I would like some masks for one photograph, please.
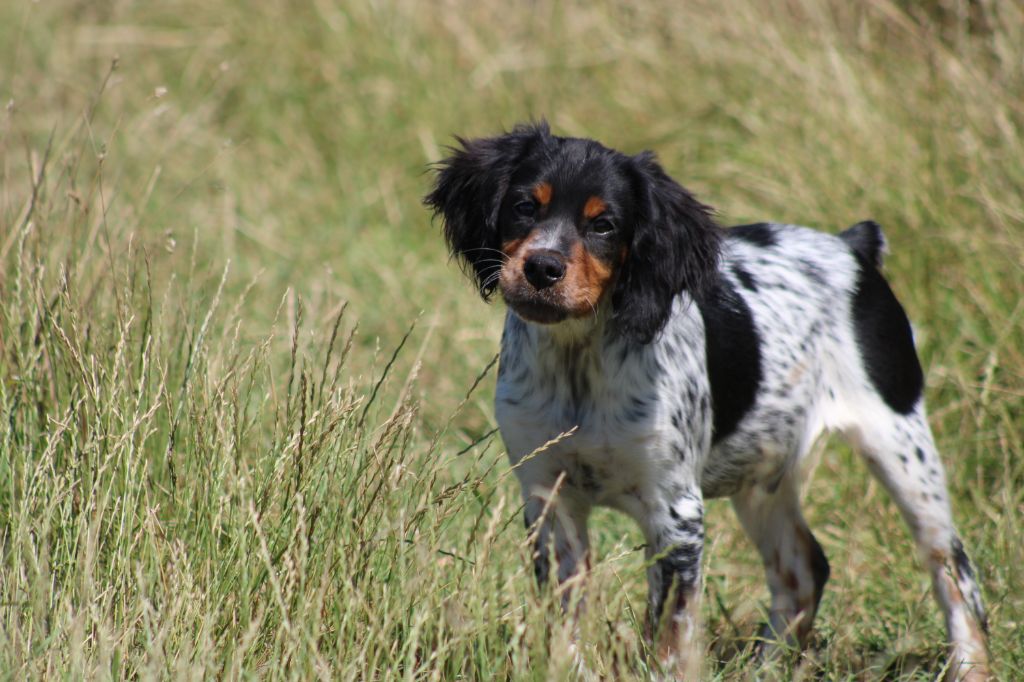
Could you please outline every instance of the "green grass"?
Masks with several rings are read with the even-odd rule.
[[[521,120],[545,115],[560,133],[596,137],[627,151],[655,148],[667,168],[731,223],[772,218],[836,230],[870,216],[884,225],[892,247],[887,273],[916,323],[935,434],[948,468],[957,520],[981,573],[991,615],[994,668],[1003,680],[1024,677],[1024,124],[1024,17],[1012,2],[940,2],[928,13],[915,3],[769,2],[534,3],[308,2],[90,2],[0,3],[0,273],[0,668],[9,678],[156,678],[543,679],[567,676],[573,667],[567,632],[550,593],[537,593],[523,540],[517,491],[492,426],[493,367],[503,310],[481,304],[451,261],[419,200],[430,183],[425,164],[440,157],[453,134],[490,134]],[[807,491],[807,514],[834,566],[813,649],[798,674],[827,679],[934,679],[943,665],[942,622],[895,508],[846,448],[831,442]],[[601,513],[593,526],[598,557],[578,640],[587,668],[607,676],[646,677],[639,628],[645,592],[640,535],[618,515]],[[765,593],[758,562],[724,502],[709,506],[706,618],[710,676],[744,680],[750,671],[741,650],[762,616]]]

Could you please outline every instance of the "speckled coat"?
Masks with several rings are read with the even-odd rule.
[[[834,430],[849,438],[890,493],[909,525],[946,619],[954,679],[987,680],[986,616],[973,570],[952,523],[944,470],[926,419],[921,371],[907,317],[879,270],[885,242],[878,224],[864,221],[836,236],[792,225],[761,223],[722,229],[712,223],[709,210],[666,175],[649,154],[628,157],[589,140],[554,137],[544,125],[520,127],[502,137],[469,141],[440,167],[437,185],[426,202],[443,215],[449,246],[472,268],[485,299],[497,287],[509,306],[502,341],[495,414],[523,493],[526,526],[535,544],[535,572],[541,583],[549,577],[552,547],[566,606],[590,563],[587,520],[595,505],[616,508],[633,517],[646,535],[650,592],[649,633],[664,669],[684,677],[698,674],[698,621],[705,498],[729,496],[741,523],[762,556],[771,596],[770,620],[763,633],[762,655],[773,655],[780,640],[805,645],[829,574],[828,561],[801,514],[799,493],[807,456],[821,433]]]
[[[650,344],[638,345],[604,331],[601,317],[563,330],[529,324],[510,311],[504,328],[495,412],[528,507],[527,525],[535,523],[556,487],[559,491],[554,520],[538,536],[538,575],[546,573],[548,532],[553,531],[561,581],[569,578],[588,557],[586,518],[595,504],[619,509],[636,519],[647,537],[649,557],[665,553],[667,561],[651,563],[652,592],[661,600],[673,575],[684,585],[697,585],[704,539],[702,498],[730,496],[741,521],[762,552],[772,593],[771,631],[805,639],[829,572],[827,560],[800,513],[798,494],[804,459],[822,431],[837,430],[851,437],[905,514],[927,561],[954,640],[966,660],[978,660],[983,647],[984,610],[973,574],[952,525],[943,469],[926,420],[916,359],[909,374],[866,366],[858,341],[885,345],[885,352],[913,357],[909,327],[897,320],[895,337],[864,338],[876,331],[862,308],[896,304],[871,262],[852,248],[882,235],[872,223],[857,226],[842,239],[805,228],[779,225],[746,226],[727,231],[720,268],[722,279],[716,295],[704,306],[680,294],[665,330]],[[529,457],[563,434],[569,435]]]

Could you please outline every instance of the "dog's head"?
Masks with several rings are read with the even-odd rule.
[[[719,232],[709,210],[663,171],[651,152],[629,157],[589,139],[557,137],[543,123],[517,127],[510,133],[490,138],[459,140],[461,146],[437,165],[436,185],[424,202],[444,218],[444,232],[451,250],[470,267],[485,300],[499,287],[504,300],[518,316],[533,323],[548,324],[594,315],[609,302],[616,330],[634,340],[648,343],[668,320],[674,298],[684,289],[699,298],[717,270]]]

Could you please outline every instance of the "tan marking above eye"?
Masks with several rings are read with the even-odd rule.
[[[547,206],[551,200],[553,188],[548,182],[542,182],[533,188],[532,193],[535,199],[543,206]]]
[[[592,219],[597,217],[603,213],[607,208],[605,201],[599,197],[595,196],[591,196],[587,200],[584,206],[583,213],[584,217],[588,219]]]

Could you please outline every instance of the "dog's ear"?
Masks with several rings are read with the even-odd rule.
[[[433,166],[437,173],[434,189],[424,198],[424,203],[443,218],[445,237],[452,254],[460,258],[464,265],[471,268],[481,294],[486,301],[496,288],[501,256],[497,221],[500,207],[513,173],[530,151],[537,145],[551,139],[548,125],[543,122],[517,126],[511,132],[495,137],[466,140],[457,137],[460,146],[452,149],[452,155]]]
[[[613,295],[613,315],[621,332],[631,339],[643,343],[650,342],[664,326],[669,318],[675,297],[686,289],[694,299],[700,300],[716,279],[721,232],[712,216],[713,211],[667,175],[649,151],[628,160],[628,169],[633,181],[636,200],[636,220],[626,259]]]

